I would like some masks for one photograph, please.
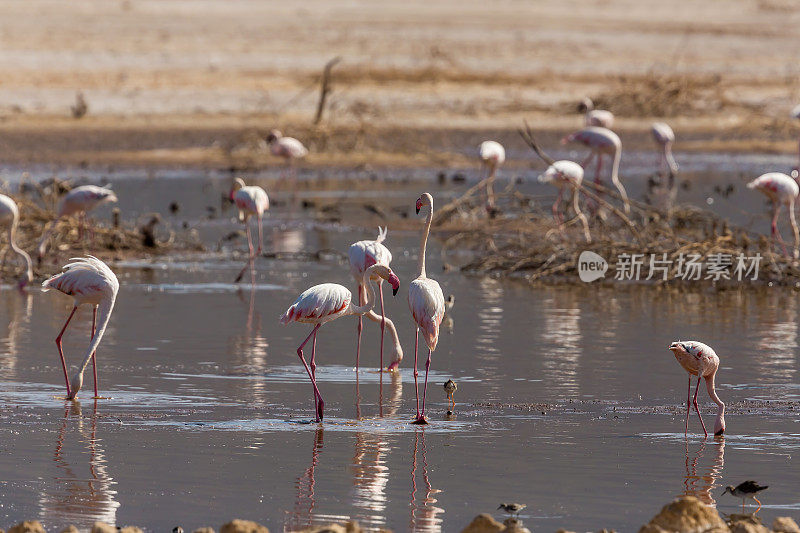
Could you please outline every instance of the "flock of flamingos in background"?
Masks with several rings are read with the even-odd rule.
[[[384,334],[388,327],[392,340],[391,362],[385,370],[397,371],[403,356],[395,324],[385,315],[382,289],[384,280],[390,284],[395,296],[401,283],[391,268],[392,254],[385,245],[386,229],[380,229],[377,239],[355,242],[349,249],[350,271],[357,284],[358,302],[345,286],[332,283],[316,285],[304,291],[279,319],[284,324],[297,322],[314,326],[296,351],[312,383],[316,422],[324,419],[324,402],[316,381],[316,335],[322,324],[350,315],[358,316],[356,368],[359,364],[363,316],[381,325],[380,368],[384,372],[383,355]],[[92,256],[71,260],[62,271],[42,282],[43,291],[54,289],[74,298],[74,305],[56,340],[65,380],[68,399],[74,399],[83,386],[83,375],[89,363],[93,366],[95,398],[99,398],[96,358],[96,352],[110,319],[119,288],[118,278],[105,263]],[[572,191],[572,206],[583,222],[587,241],[591,239],[586,218],[580,210],[578,196],[585,166],[596,157],[595,182],[599,184],[603,158],[611,157],[611,180],[619,192],[626,211],[630,209],[627,195],[618,175],[621,153],[621,140],[611,129],[615,117],[610,112],[593,108],[591,100],[586,99],[581,105],[587,127],[565,137],[561,143],[578,142],[591,149],[589,155],[581,164],[566,160],[555,161],[545,156],[531,138],[529,143],[549,165],[538,180],[558,186],[559,193],[552,213],[557,224],[562,223],[559,207],[564,187]],[[440,285],[427,275],[425,265],[426,247],[433,219],[434,201],[430,193],[423,193],[416,201],[415,212],[428,211],[420,243],[418,275],[408,286],[408,305],[415,325],[414,372],[416,399],[415,424],[426,424],[426,396],[431,357],[437,346],[440,326],[447,307]],[[668,346],[690,377],[687,396],[686,432],[691,405],[697,412],[704,434],[708,435],[698,407],[697,396],[701,379],[705,379],[709,396],[718,406],[713,434],[722,435],[725,430],[725,405],[715,393],[715,378],[720,359],[711,347],[696,341],[678,341]],[[269,205],[268,194],[259,186],[248,186],[241,178],[235,178],[229,196],[239,210],[239,220],[245,224],[249,250],[248,261],[237,277],[238,282],[263,249],[262,218]],[[78,214],[81,234],[87,229],[86,213],[104,203],[118,201],[112,189],[85,184],[73,189],[61,199],[56,218],[45,227],[36,254],[40,265],[56,220]],[[772,235],[783,245],[776,225],[781,205],[787,205],[795,239],[794,258],[798,257],[800,238],[794,212],[795,202],[799,192],[797,168],[790,175],[777,172],[766,173],[747,184],[765,195],[773,202]],[[77,372],[69,378],[61,340],[78,307],[85,304],[92,306],[93,319],[90,341]],[[19,219],[18,205],[8,196],[0,194],[0,221],[7,229],[10,249],[25,261],[25,271],[19,282],[20,289],[34,280],[32,258],[16,244],[15,235]],[[479,154],[483,166],[487,211],[497,210],[492,186],[498,169],[505,160],[505,148],[494,140],[480,144]],[[678,167],[671,153],[675,135],[667,124],[658,122],[652,125],[652,136],[661,149],[659,174],[666,170],[671,187]],[[266,140],[272,154],[285,159],[291,171],[294,162],[309,153],[300,141],[272,130]],[[418,358],[420,329],[428,349],[421,406],[418,382]],[[254,245],[249,223],[251,216],[258,220],[258,247]],[[311,341],[310,363],[306,361],[303,349]],[[693,399],[691,393],[691,376],[698,377]],[[791,115],[800,120],[799,105]],[[378,300],[380,304],[380,315],[373,310]]]

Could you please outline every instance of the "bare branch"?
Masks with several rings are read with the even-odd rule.
[[[536,142],[531,129],[526,120],[524,121],[525,127],[524,131],[521,127],[518,131],[524,140],[544,162],[551,166],[556,161],[543,152]]]

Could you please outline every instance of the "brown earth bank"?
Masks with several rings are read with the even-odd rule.
[[[692,496],[682,496],[665,505],[660,512],[639,529],[640,533],[800,533],[800,528],[792,517],[776,517],[770,528],[765,526],[757,514],[732,514],[723,518],[714,507],[708,506]],[[477,516],[463,529],[461,533],[530,533],[521,520],[512,517],[500,522],[490,514],[484,513]],[[269,528],[256,522],[236,519],[221,526],[220,533],[269,533]],[[332,524],[299,530],[290,530],[296,533],[360,533],[364,531],[357,522],[352,521],[340,524]],[[90,533],[141,533],[143,530],[135,526],[117,527],[97,521],[92,528]],[[10,528],[7,533],[47,533],[41,522],[35,520],[22,522]],[[80,531],[74,526],[70,525],[58,530],[62,533],[76,533]],[[194,530],[194,533],[214,533],[214,529],[209,526]],[[176,526],[172,533],[183,533],[181,526]],[[597,531],[604,533],[615,531],[603,528]],[[559,529],[556,533],[572,533],[564,529]]]

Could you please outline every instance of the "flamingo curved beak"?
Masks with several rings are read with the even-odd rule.
[[[392,288],[393,296],[396,296],[400,286],[400,281],[398,277],[398,276],[393,273],[391,273],[387,281],[391,284]]]
[[[419,213],[423,205],[421,199],[418,199],[416,203],[416,214],[420,214]]]

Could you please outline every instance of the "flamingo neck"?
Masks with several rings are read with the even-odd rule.
[[[8,233],[9,244],[13,251],[23,258],[26,264],[26,279],[30,283],[33,279],[32,262],[30,256],[18,246],[15,240],[15,235],[18,222],[16,216],[9,228]]]
[[[430,209],[426,221],[426,225],[421,238],[419,265],[419,277],[425,278],[426,276],[425,264],[426,258],[426,251],[427,243],[432,223],[434,207],[433,206],[433,202],[431,201]]]
[[[363,315],[369,313],[374,307],[376,297],[375,296],[375,292],[370,278],[369,269],[364,275],[362,279],[362,285],[367,289],[367,298],[364,304],[360,306],[351,306],[351,314],[358,315]],[[359,295],[361,289],[359,287]]]
[[[621,155],[621,149],[618,145],[615,149],[613,165],[612,166],[612,182],[616,182],[618,179],[618,172],[620,163]]]
[[[706,378],[706,384],[709,397],[717,404],[718,408],[715,424],[715,431],[721,427],[724,429],[724,425],[725,403],[717,396],[715,389],[715,374],[713,374]]]
[[[115,301],[115,297],[110,300],[105,300],[100,304],[98,306],[98,314],[97,318],[98,326],[86,352],[84,359],[79,369],[78,374],[82,375],[85,369],[99,345],[103,335],[108,325]]]
[[[678,171],[678,167],[675,161],[673,156],[671,147],[671,143],[667,143],[665,146],[665,155],[669,166],[672,172],[675,173]]]

